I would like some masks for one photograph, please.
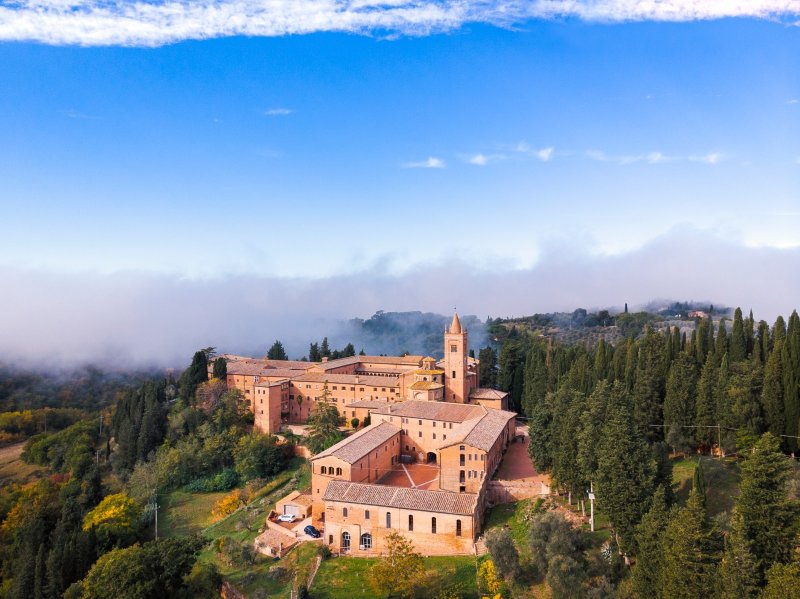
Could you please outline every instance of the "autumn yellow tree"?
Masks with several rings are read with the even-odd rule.
[[[83,523],[83,530],[87,531],[94,527],[101,543],[110,546],[119,541],[125,542],[132,541],[136,534],[141,513],[141,509],[136,502],[125,493],[117,493],[106,497],[92,510],[86,514]]]
[[[494,563],[491,559],[486,559],[481,565],[479,569],[479,577],[484,587],[493,599],[498,599],[502,598],[503,582],[502,578],[498,576]]]
[[[417,553],[412,542],[401,534],[393,532],[386,537],[387,545],[387,553],[371,568],[371,583],[375,590],[383,595],[390,596],[411,597],[415,587],[421,578],[424,570],[422,554]]]
[[[236,490],[221,498],[220,500],[215,503],[212,509],[212,515],[215,520],[221,520],[234,512],[239,506],[241,502],[240,492]]]

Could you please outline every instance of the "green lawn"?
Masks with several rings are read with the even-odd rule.
[[[306,461],[302,459],[292,459],[288,468],[274,477],[253,494],[248,505],[241,508],[223,520],[214,522],[211,512],[213,505],[229,492],[201,493],[191,493],[179,490],[159,497],[159,536],[182,536],[201,533],[211,542],[200,554],[199,560],[216,564],[224,578],[249,595],[280,598],[287,597],[297,575],[304,581],[316,555],[316,544],[299,545],[279,562],[257,555],[254,563],[232,558],[216,551],[212,542],[224,537],[229,546],[233,544],[239,547],[251,546],[269,512],[278,500],[295,489],[302,490],[310,486],[310,470]],[[277,578],[268,571],[274,566],[285,568],[285,574]]]
[[[706,482],[708,514],[712,517],[720,513],[731,510],[738,492],[738,487],[740,478],[738,465],[734,458],[720,459],[707,456],[690,456],[673,462],[673,484],[679,505],[685,503],[691,489],[692,480],[698,461],[702,461],[703,469]]]
[[[348,599],[354,597],[376,598],[376,593],[369,583],[369,570],[377,560],[370,558],[338,557],[326,560],[322,564],[311,589],[314,599]],[[418,597],[433,597],[441,588],[455,588],[462,599],[475,599],[479,596],[476,584],[476,562],[474,557],[466,556],[454,556],[452,557],[429,557],[424,559],[426,572],[420,579],[425,582],[418,591]]]

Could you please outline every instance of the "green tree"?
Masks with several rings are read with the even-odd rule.
[[[234,451],[235,469],[241,481],[246,481],[261,477],[271,476],[280,472],[285,467],[286,457],[284,449],[278,445],[275,437],[271,435],[265,435],[255,433],[241,437]]]
[[[616,542],[622,552],[633,551],[635,542],[634,536],[635,528],[648,508],[648,503],[654,489],[654,466],[649,449],[634,421],[630,400],[622,387],[616,383],[611,394],[597,454],[596,493],[599,507],[608,516],[615,534]]]
[[[632,572],[632,583],[637,595],[642,598],[657,597],[661,578],[661,571],[663,556],[663,538],[669,519],[669,508],[665,496],[665,490],[663,486],[659,486],[654,493],[649,511],[643,517],[636,530],[637,550],[636,564]]]
[[[745,535],[742,520],[738,513],[734,511],[731,530],[725,538],[725,547],[719,569],[718,586],[718,597],[726,598],[748,599],[758,597],[759,591],[759,577],[755,561],[750,549],[750,543]]]
[[[323,398],[317,402],[307,420],[308,430],[308,437],[307,444],[310,450],[314,453],[318,453],[338,442],[343,437],[338,429],[340,418],[337,408],[333,405],[325,401],[327,386],[323,387]]]
[[[770,568],[767,574],[767,583],[760,599],[800,599],[800,558],[791,564],[776,564]]]
[[[697,388],[695,408],[695,423],[697,427],[695,431],[695,441],[702,448],[706,448],[710,450],[717,441],[717,430],[713,428],[716,423],[716,413],[715,390],[717,375],[713,360],[708,359],[703,366]]]
[[[189,368],[184,371],[181,375],[178,382],[180,398],[186,403],[193,402],[196,389],[198,385],[208,380],[208,361],[206,352],[200,350],[195,353]]]
[[[507,584],[512,585],[519,579],[521,572],[519,555],[512,538],[509,530],[505,528],[492,528],[486,534],[486,544],[492,559],[500,575],[506,580]]]
[[[783,389],[784,397],[785,428],[787,437],[785,445],[789,451],[796,452],[798,448],[798,441],[797,437],[800,433],[800,318],[795,310],[789,318],[785,341],[782,350],[782,366],[784,377]]]
[[[321,362],[321,356],[319,346],[317,343],[311,343],[309,350],[309,361],[314,362]]]
[[[492,347],[488,346],[480,350],[478,355],[479,363],[479,386],[489,388],[495,388],[497,384],[497,353]]]
[[[697,370],[693,359],[686,352],[680,352],[675,359],[669,372],[663,409],[664,421],[667,426],[667,441],[674,449],[686,451],[691,448],[692,435],[689,427],[695,423],[696,400]]]
[[[396,595],[402,597],[410,597],[421,581],[424,570],[424,562],[421,554],[417,553],[412,542],[398,532],[393,532],[386,536],[387,553],[381,557],[370,570],[370,583],[377,592],[386,595]]]
[[[267,359],[272,360],[288,360],[288,357],[284,348],[283,344],[277,339],[269,349],[267,353]]]
[[[717,536],[708,520],[702,499],[696,489],[692,489],[686,507],[678,509],[664,531],[663,560],[661,569],[660,596],[666,599],[692,599],[711,596],[715,586],[715,576],[717,568],[718,552]]]
[[[664,345],[658,334],[653,329],[649,328],[640,344],[633,394],[635,401],[635,414],[637,426],[649,441],[657,441],[663,439],[663,430],[657,426],[664,423],[662,410],[665,381],[664,360]]]
[[[320,358],[330,358],[331,354],[331,351],[329,347],[328,337],[324,337],[321,344],[320,349]]]
[[[784,382],[782,357],[783,341],[779,341],[775,345],[773,350],[767,358],[764,374],[764,380],[761,397],[761,402],[764,412],[766,430],[779,438],[785,432],[785,424],[783,382]]]
[[[735,311],[732,331],[730,339],[729,358],[730,362],[733,363],[745,360],[747,357],[747,343],[744,324],[741,309],[737,307]]]
[[[215,359],[213,363],[213,377],[220,380],[227,381],[227,362],[225,358],[220,356]]]
[[[774,563],[786,563],[790,561],[798,530],[799,503],[788,496],[788,487],[792,469],[789,462],[780,450],[780,441],[770,433],[766,433],[758,441],[750,453],[745,454],[745,459],[741,466],[740,494],[735,507],[741,516],[744,535],[751,545],[751,549],[761,577]]]
[[[161,539],[123,549],[115,549],[101,556],[92,567],[83,582],[82,599],[118,599],[123,589],[125,599],[159,599],[163,597],[189,598],[184,579],[191,571],[198,553],[204,544],[203,540],[197,537]]]

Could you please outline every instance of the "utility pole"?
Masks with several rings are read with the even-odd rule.
[[[158,538],[158,508],[159,508],[157,500],[157,491],[155,494],[155,502],[154,500],[155,506],[155,540],[159,539]]]
[[[594,508],[594,504],[595,496],[593,490],[593,483],[594,482],[590,481],[590,490],[588,494],[590,502],[590,528],[591,532],[595,532]]]
[[[717,425],[718,431],[718,438],[719,456],[720,461],[723,457],[723,451],[721,443],[721,428],[719,424]]]

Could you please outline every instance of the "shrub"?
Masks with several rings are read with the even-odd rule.
[[[358,428],[360,421],[358,418],[352,418],[350,422],[352,428],[354,429]]]
[[[241,504],[239,491],[233,491],[219,500],[219,501],[215,503],[212,509],[212,514],[216,520],[220,520],[226,517],[236,511]]]

